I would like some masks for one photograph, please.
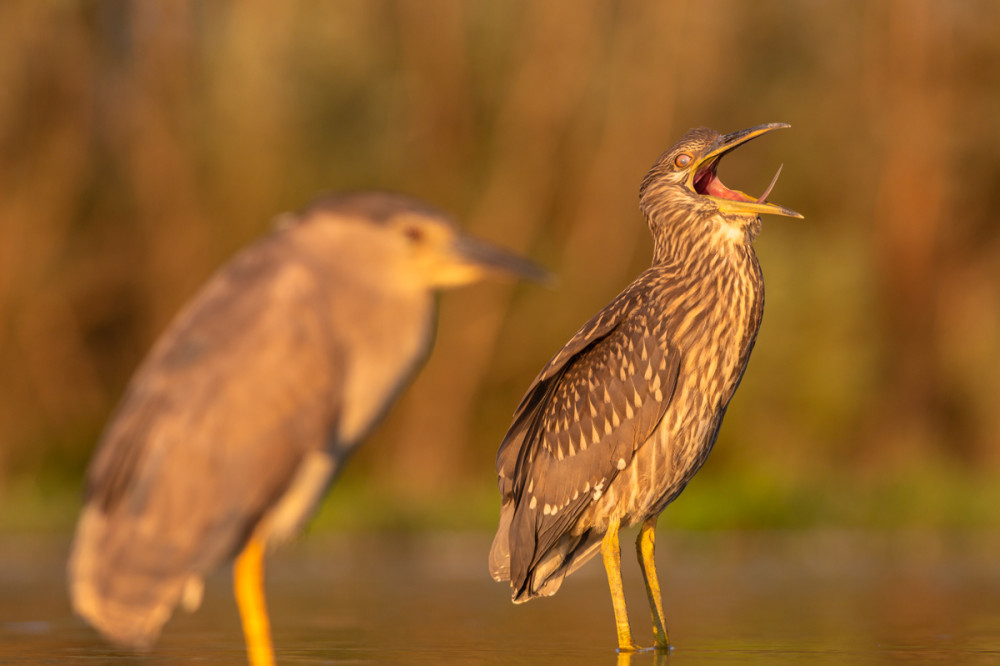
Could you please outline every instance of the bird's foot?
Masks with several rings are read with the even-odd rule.
[[[618,649],[617,648],[618,653],[632,653],[644,650],[644,648],[630,639],[625,642],[620,642]]]

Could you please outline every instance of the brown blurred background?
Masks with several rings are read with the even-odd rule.
[[[1000,205],[1000,4],[987,0],[951,3],[928,0],[701,2],[566,0],[486,2],[447,0],[288,2],[66,2],[24,0],[0,3],[0,517],[8,526],[72,522],[85,463],[130,374],[172,315],[233,252],[268,229],[270,218],[327,190],[378,188],[406,191],[450,211],[472,232],[527,253],[560,276],[558,289],[490,284],[443,296],[437,348],[420,378],[348,469],[330,511],[340,523],[489,524],[495,507],[493,455],[521,393],[552,352],[649,263],[650,241],[637,207],[638,183],[657,155],[692,125],[729,131],[772,120],[793,125],[727,158],[721,172],[729,186],[759,194],[781,162],[786,166],[771,200],[804,213],[806,221],[767,218],[756,247],[766,274],[768,303],[758,345],[710,462],[665,519],[681,526],[916,525],[1000,525],[1000,226],[995,222]]]

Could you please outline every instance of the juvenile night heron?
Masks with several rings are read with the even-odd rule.
[[[273,657],[262,583],[264,547],[294,534],[307,519],[335,475],[429,353],[433,335],[437,289],[471,283],[493,272],[540,280],[545,272],[512,254],[458,233],[443,214],[413,199],[385,193],[360,193],[323,198],[300,214],[282,217],[274,232],[239,254],[213,277],[170,325],[133,377],[88,469],[86,503],[79,520],[68,568],[73,608],[112,642],[142,649],[151,645],[179,602],[191,611],[200,604],[203,576],[235,557],[234,584],[251,663],[271,664]]]
[[[759,199],[725,187],[715,173],[721,157],[741,144],[786,124],[768,124],[724,135],[706,128],[692,129],[658,159],[640,185],[640,204],[654,239],[653,265],[580,329],[548,363],[527,390],[499,449],[496,462],[502,501],[499,526],[490,554],[490,571],[497,581],[510,581],[514,602],[555,594],[564,579],[601,550],[610,585],[620,650],[634,650],[620,575],[619,527],[642,524],[636,544],[653,620],[655,647],[666,648],[668,641],[654,561],[654,533],[657,516],[681,491],[703,464],[716,439],[727,405],[740,381],[757,335],[763,308],[763,281],[752,244],[760,229],[760,213],[800,217],[799,213],[765,202],[778,176]]]

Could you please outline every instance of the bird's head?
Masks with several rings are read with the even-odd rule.
[[[654,217],[679,212],[687,215],[710,216],[720,214],[730,222],[740,228],[757,225],[759,214],[770,214],[801,218],[800,213],[766,201],[780,173],[780,168],[765,192],[756,198],[725,186],[717,174],[718,166],[722,157],[736,148],[772,130],[789,127],[787,123],[770,123],[723,135],[708,128],[692,128],[675,144],[661,155],[644,179],[640,188],[640,205],[652,224]]]
[[[293,226],[299,221],[314,228],[313,240],[332,249],[326,255],[329,260],[342,263],[348,256],[357,280],[371,279],[387,288],[424,290],[455,287],[476,282],[491,276],[509,276],[542,282],[551,280],[547,271],[510,251],[461,233],[444,213],[418,200],[398,194],[383,192],[359,192],[325,197],[291,220]],[[310,225],[310,221],[328,223]]]
[[[491,277],[509,276],[544,283],[552,281],[549,273],[537,265],[508,250],[462,233],[444,217],[417,213],[404,213],[388,221],[387,227],[403,241],[409,270],[429,287],[436,288],[456,287],[476,282]]]

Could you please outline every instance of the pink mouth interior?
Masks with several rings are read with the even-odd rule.
[[[694,181],[694,188],[697,193],[704,195],[708,195],[731,200],[755,202],[756,200],[749,197],[740,192],[731,190],[724,185],[716,173],[719,160],[715,159],[696,173]]]
[[[765,203],[780,175],[783,165],[780,166],[764,193],[759,198],[754,199],[738,191],[731,190],[724,185],[716,173],[719,160],[718,157],[702,168],[696,173],[693,184],[696,192],[703,195],[709,195],[730,200],[760,203]]]

